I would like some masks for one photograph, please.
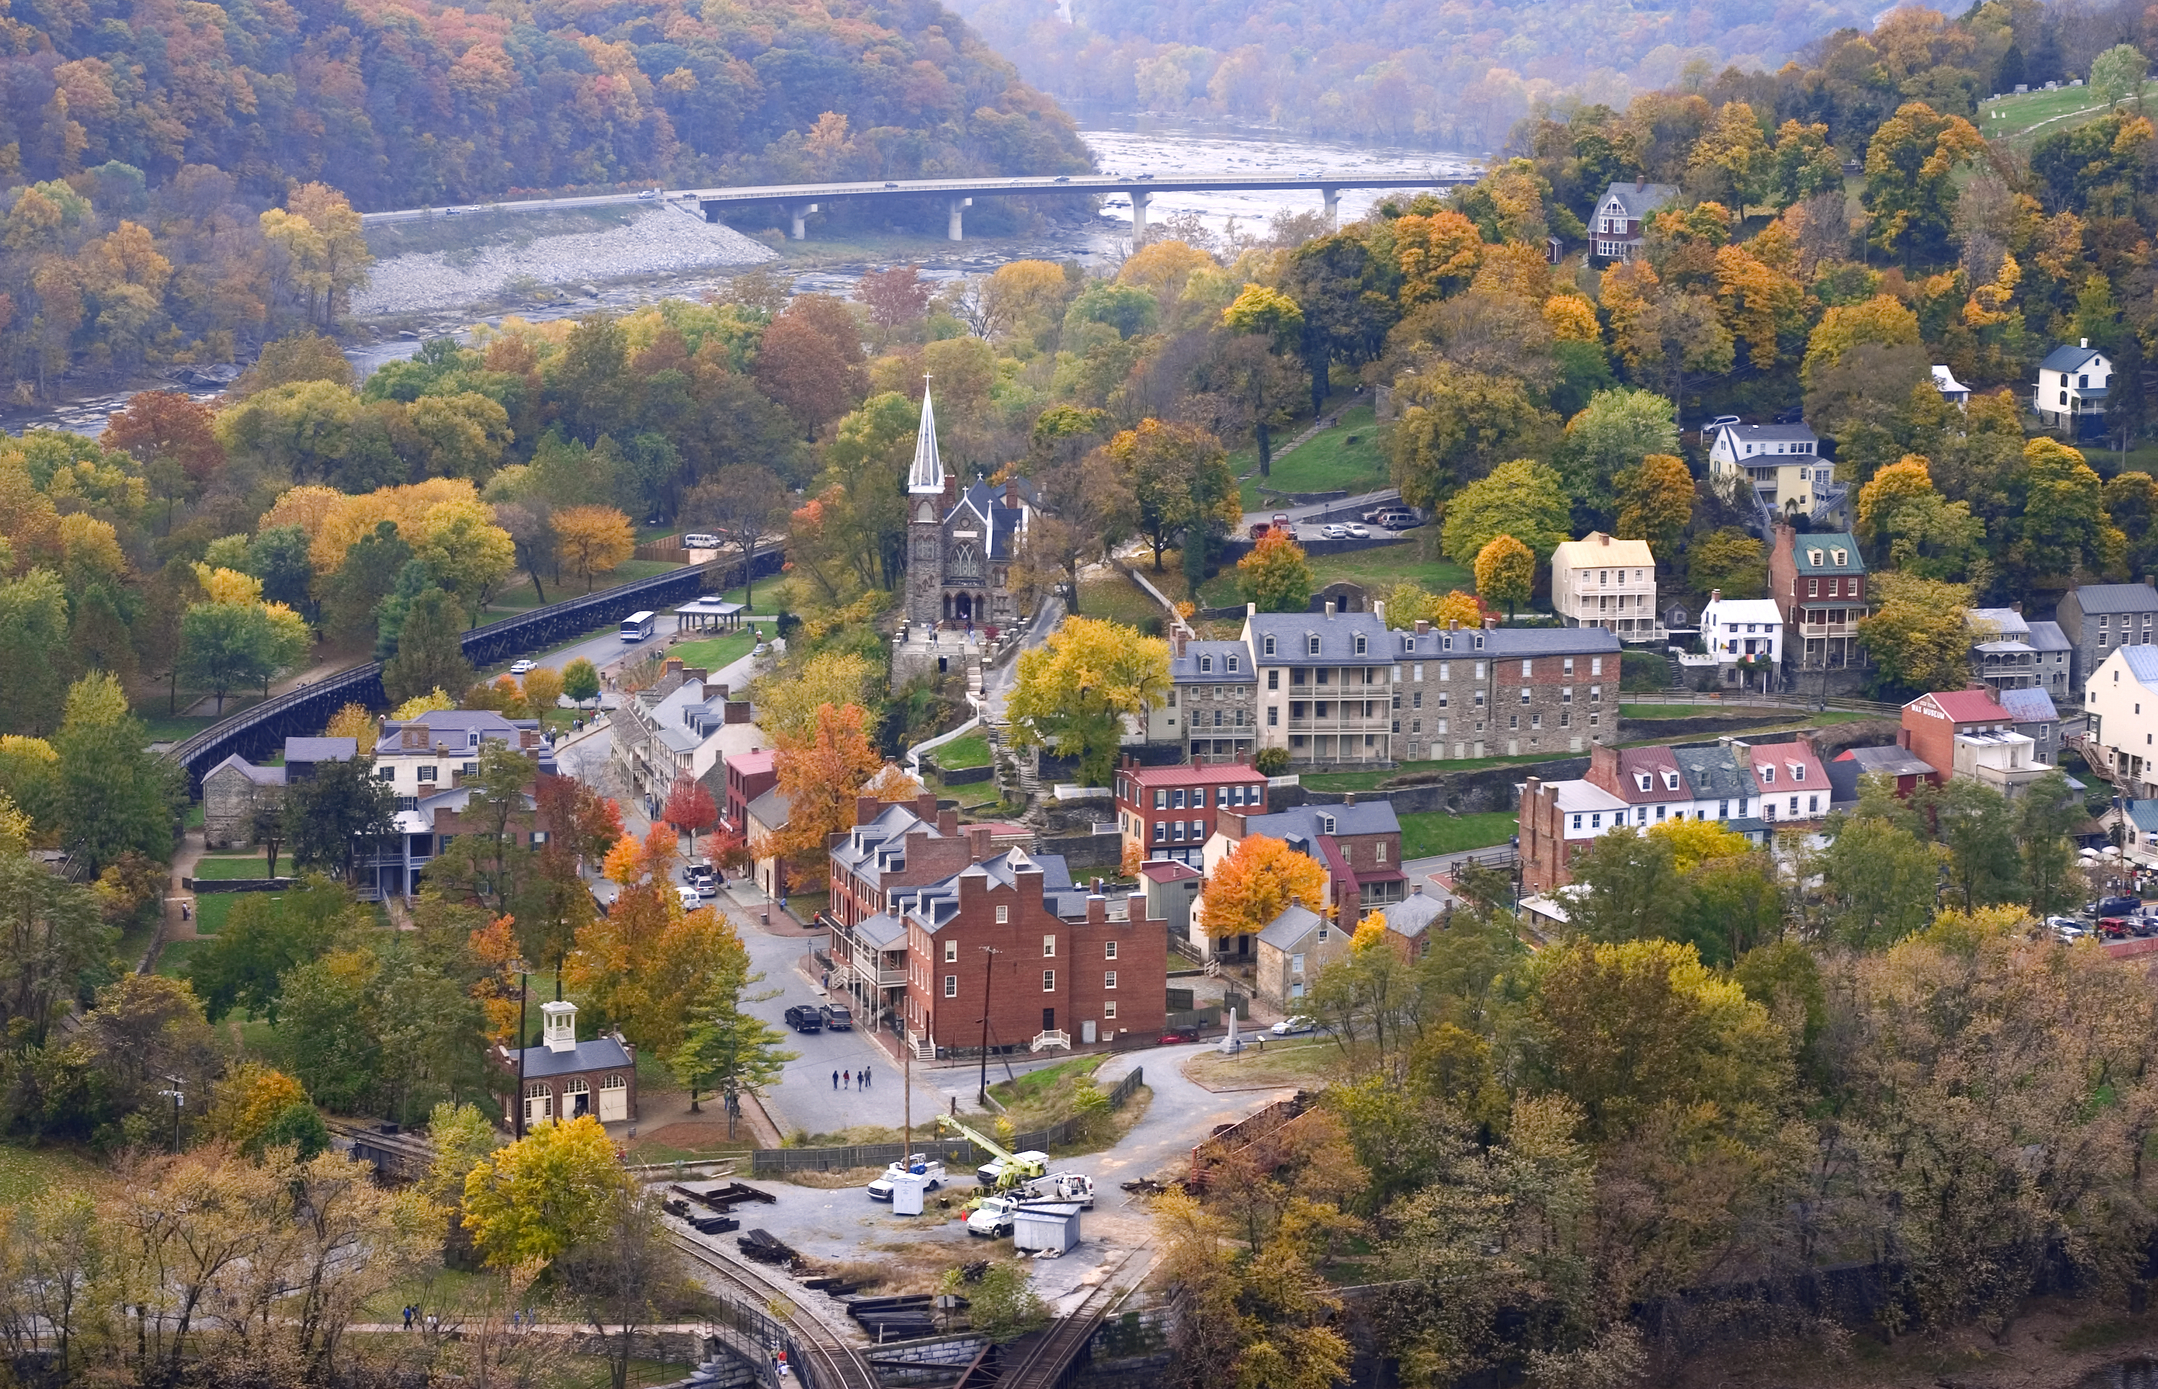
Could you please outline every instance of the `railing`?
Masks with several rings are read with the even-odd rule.
[[[1030,1052],[1039,1052],[1046,1049],[1058,1047],[1068,1050],[1072,1044],[1069,1034],[1061,1030],[1045,1030],[1030,1040],[1029,1047]]]
[[[480,668],[616,624],[631,613],[687,600],[713,586],[726,589],[742,581],[743,567],[738,560],[722,569],[716,563],[677,570],[539,608],[463,634],[460,647],[467,659]],[[381,684],[382,663],[372,661],[259,703],[176,744],[166,755],[186,770],[192,789],[199,791],[202,776],[233,753],[256,758],[279,749],[285,737],[318,734],[338,708],[350,702],[377,708],[386,702]],[[777,571],[784,560],[779,550],[759,554],[755,568],[759,577]]]
[[[1848,711],[1899,715],[1902,708],[1897,704],[1831,695],[1824,699],[1794,695],[1740,695],[1712,692],[1660,691],[1622,694],[1619,701],[1624,704],[1672,704],[1789,709],[1810,712],[1822,707]]]

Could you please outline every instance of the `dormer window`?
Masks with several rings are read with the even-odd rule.
[[[1199,659],[1199,671],[1203,674],[1211,674],[1213,670],[1213,657],[1202,655]]]
[[[1680,776],[1675,772],[1668,771],[1664,774],[1665,778],[1666,789],[1675,791],[1680,788]]]
[[[1484,646],[1484,639],[1483,635],[1479,633],[1475,638],[1475,648],[1481,650]]]
[[[1276,655],[1276,640],[1274,636],[1268,635],[1263,638],[1263,654],[1270,656]]]
[[[1808,559],[1810,564],[1817,567],[1824,563],[1824,552],[1819,549],[1808,549]]]
[[[1367,654],[1368,646],[1368,638],[1362,634],[1357,634],[1354,639],[1354,652],[1358,655]]]
[[[1319,656],[1321,647],[1321,639],[1315,632],[1306,635],[1306,651],[1308,656]]]
[[[1761,766],[1760,771],[1763,785],[1773,785],[1775,773],[1773,766]]]
[[[1848,551],[1842,548],[1835,548],[1833,552],[1833,561],[1839,567],[1848,564]]]
[[[1790,763],[1791,778],[1793,782],[1803,782],[1805,773],[1805,769],[1802,764]]]
[[[1650,775],[1645,773],[1636,773],[1638,789],[1644,792],[1652,790],[1652,779]]]
[[[1322,834],[1333,835],[1336,831],[1337,822],[1335,816],[1322,814],[1319,818]]]
[[[1231,654],[1225,658],[1225,668],[1227,673],[1234,674],[1239,673],[1240,665],[1238,656]]]

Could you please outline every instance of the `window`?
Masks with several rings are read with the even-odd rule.
[[[1794,816],[1799,813],[1799,797],[1795,795],[1789,798],[1789,813]]]
[[[1568,657],[1563,659],[1562,673],[1567,676],[1571,676],[1574,672],[1574,658]]]
[[[957,993],[957,985],[958,979],[956,975],[945,975],[944,980],[943,996],[947,998],[955,998]]]
[[[1808,592],[1807,596],[1810,598],[1818,598],[1820,595],[1820,584],[1818,579],[1808,579]]]
[[[1376,863],[1383,865],[1388,861],[1388,851],[1387,844],[1382,840],[1375,845]]]
[[[1278,726],[1279,720],[1279,710],[1278,706],[1270,706],[1267,710],[1267,726],[1272,727]]]
[[[1276,655],[1276,640],[1274,636],[1268,635],[1263,638],[1263,654],[1270,656]]]
[[[1591,657],[1591,675],[1600,675],[1602,669],[1603,657]]]
[[[1530,659],[1523,659],[1521,665],[1521,675],[1525,678],[1531,678],[1533,675],[1533,661]]]
[[[1354,650],[1357,655],[1367,654],[1368,640],[1364,634],[1358,634],[1354,639]]]
[[[1154,822],[1154,833],[1153,838],[1156,843],[1167,842],[1167,827],[1166,822]]]
[[[1267,689],[1277,691],[1280,687],[1280,673],[1277,669],[1267,671]]]
[[[1228,674],[1237,674],[1240,670],[1239,657],[1233,653],[1225,657],[1225,669]]]
[[[1043,993],[1055,993],[1056,981],[1056,975],[1054,969],[1043,970]]]
[[[1103,1003],[1103,1015],[1105,1020],[1115,1020],[1117,1016],[1117,1005],[1115,1001],[1111,1000]]]
[[[947,940],[944,944],[944,963],[957,963],[958,944],[956,940]]]
[[[1176,788],[1171,792],[1170,808],[1183,809],[1186,805],[1186,791],[1182,788]]]
[[[1771,766],[1764,766],[1760,768],[1763,785],[1773,785],[1775,778],[1775,769]]]
[[[1009,905],[998,905],[995,909],[995,920],[997,924],[1009,924]]]
[[[1520,690],[1520,703],[1525,706],[1531,703],[1531,696],[1532,692],[1529,687],[1522,687]]]
[[[416,777],[419,782],[428,783],[438,781],[438,768],[433,765],[421,765],[416,770]]]
[[[1322,834],[1335,835],[1337,822],[1335,817],[1329,814],[1323,814],[1318,817]]]
[[[1680,778],[1677,772],[1665,771],[1664,776],[1666,789],[1674,791],[1680,789]]]
[[[1330,931],[1327,926],[1322,925],[1318,928],[1317,935],[1317,940],[1322,943],[1327,942],[1330,938]]]
[[[1157,788],[1153,794],[1153,808],[1159,809],[1168,808],[1168,794],[1166,789]]]
[[[1582,828],[1582,815],[1577,813],[1572,816],[1572,821],[1571,828],[1578,830]]]
[[[1412,700],[1411,705],[1412,709],[1420,710],[1423,706],[1423,696],[1422,692],[1416,692],[1412,694]]]
[[[1315,633],[1308,633],[1306,637],[1306,655],[1311,656],[1318,656],[1320,652],[1320,636]]]
[[[1808,797],[1808,809],[1809,813],[1818,813],[1818,808],[1819,796],[1816,794]]]
[[[386,764],[376,768],[376,778],[382,781],[391,782],[395,781],[395,766],[391,764]]]
[[[1301,954],[1293,954],[1290,958],[1291,973],[1295,975],[1302,975],[1305,971],[1305,956]]]
[[[1211,674],[1213,670],[1213,660],[1211,656],[1201,655],[1199,659],[1199,671],[1203,674]]]
[[[1440,682],[1450,682],[1450,662],[1440,662],[1438,665],[1438,678]]]
[[[1118,942],[1114,940],[1106,941],[1104,959],[1114,960],[1118,957]]]
[[[1572,686],[1562,687],[1561,696],[1561,700],[1562,704],[1571,704],[1573,696],[1573,690]]]
[[[1727,818],[1729,814],[1729,800],[1720,800],[1718,805],[1717,818],[1722,819]]]
[[[1109,970],[1104,973],[1104,990],[1115,990],[1117,986],[1117,971]]]
[[[1790,766],[1792,782],[1803,782],[1805,774],[1804,765],[1795,763]]]

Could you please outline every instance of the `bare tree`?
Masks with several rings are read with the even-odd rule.
[[[742,558],[746,606],[753,606],[753,564],[767,533],[785,517],[790,497],[784,483],[769,469],[757,464],[737,464],[723,468],[684,496],[683,516],[698,526],[708,526],[721,535],[728,547]]]
[[[612,1389],[626,1389],[631,1352],[637,1330],[658,1320],[665,1308],[678,1300],[686,1284],[681,1258],[670,1243],[661,1219],[661,1200],[655,1191],[642,1187],[624,1191],[612,1200],[593,1240],[572,1250],[560,1263],[565,1285],[574,1290],[586,1317],[600,1334],[618,1333],[609,1354]]]

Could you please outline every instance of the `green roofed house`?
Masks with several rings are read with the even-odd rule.
[[[1770,558],[1770,597],[1784,614],[1786,659],[1802,670],[1859,668],[1866,664],[1866,655],[1858,637],[1858,623],[1870,614],[1870,582],[1858,543],[1852,535],[1843,532],[1799,534],[1789,525],[1778,525]]]

